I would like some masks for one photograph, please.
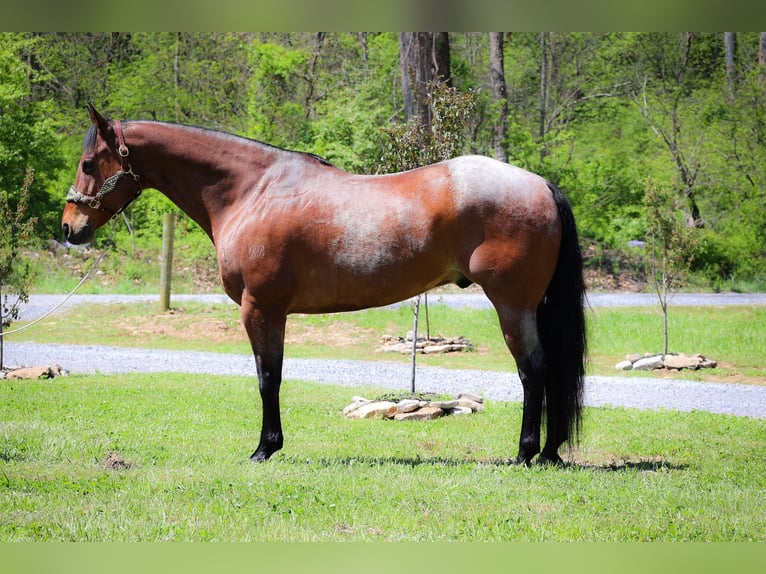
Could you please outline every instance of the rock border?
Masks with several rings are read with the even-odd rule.
[[[647,353],[643,355],[633,354],[627,355],[625,360],[616,364],[615,369],[623,371],[646,371],[664,369],[680,371],[685,369],[694,370],[713,368],[717,368],[717,362],[707,358],[701,354],[687,355],[682,353],[662,354],[653,354]]]
[[[69,373],[56,363],[52,365],[44,366],[23,367],[0,370],[0,379],[9,380],[22,380],[51,379],[60,376],[67,376]]]
[[[397,401],[389,400],[372,400],[357,396],[352,397],[352,403],[343,409],[343,414],[350,419],[368,419],[372,418],[389,419],[400,421],[413,420],[430,420],[444,416],[457,415],[468,415],[484,410],[483,398],[471,393],[459,393],[457,399],[437,400],[430,401],[417,398],[404,398]]]
[[[415,352],[419,354],[426,354],[473,351],[474,347],[471,341],[463,336],[453,337],[435,337],[427,338],[419,333],[415,342]],[[381,338],[381,343],[375,352],[396,352],[407,355],[412,354],[413,342],[413,332],[411,331],[404,337],[392,335],[383,335]]]

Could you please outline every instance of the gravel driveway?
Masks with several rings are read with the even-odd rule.
[[[8,365],[26,366],[56,363],[73,373],[96,373],[113,374],[139,372],[176,372],[243,375],[254,376],[253,356],[198,352],[187,352],[94,346],[50,345],[16,342],[24,336],[20,333],[5,343],[5,360]],[[650,378],[590,376],[586,378],[585,403],[592,406],[612,405],[648,409],[699,410],[764,419],[766,415],[766,386],[708,383]],[[308,380],[352,387],[361,385],[400,390],[409,389],[410,365],[381,361],[350,361],[286,358],[284,365],[284,380]],[[425,391],[451,393],[474,391],[494,401],[521,401],[521,382],[515,373],[471,370],[458,370],[418,366],[417,387]],[[716,294],[694,295],[678,294],[673,305],[705,305],[766,304],[766,294]],[[590,306],[630,306],[655,304],[653,296],[641,294],[590,294]],[[474,307],[488,305],[482,295],[431,295],[430,304],[442,303],[458,307]],[[82,296],[73,297],[66,306],[94,302],[158,301],[156,296]],[[25,319],[32,319],[61,300],[61,296],[33,296],[24,314]],[[186,296],[175,295],[173,302],[193,299],[217,303],[229,302],[224,295]],[[509,370],[514,365],[509,355]]]

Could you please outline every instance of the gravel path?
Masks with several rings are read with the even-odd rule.
[[[198,352],[189,352],[74,345],[45,345],[7,340],[5,344],[5,363],[18,366],[59,364],[72,373],[96,373],[113,374],[139,372],[176,372],[254,376],[253,356]],[[698,410],[766,419],[766,387],[753,385],[705,383],[665,379],[591,376],[586,378],[585,403],[592,406],[612,405],[648,409]],[[345,361],[318,359],[288,359],[284,360],[284,380],[308,380],[351,387],[361,385],[400,390],[409,389],[410,365],[381,361]],[[474,391],[490,399],[502,401],[521,401],[521,383],[515,373],[471,370],[458,370],[418,366],[417,387],[425,391],[455,394],[462,391]],[[673,305],[705,305],[766,304],[766,294],[679,295],[673,301]],[[590,306],[630,306],[655,304],[653,296],[640,294],[590,294]],[[482,295],[431,295],[431,305],[439,302],[457,307],[480,307],[488,304]],[[83,296],[72,297],[68,306],[90,302],[158,301],[156,296]],[[25,319],[32,319],[60,301],[60,296],[33,296],[25,312]],[[195,299],[220,304],[229,300],[223,295],[184,296],[175,295],[173,302]],[[21,332],[13,339],[23,339]],[[509,370],[513,364],[509,356]]]
[[[94,346],[52,345],[7,342],[5,351],[7,364],[26,365],[58,364],[73,373],[97,373],[112,374],[142,372],[176,372],[254,376],[254,362],[252,356],[206,352],[188,352]],[[592,377],[586,379],[585,404],[595,406],[613,405],[649,409],[699,410],[764,419],[766,415],[766,387],[752,385],[705,383],[676,380],[626,377]],[[285,380],[305,380],[347,386],[365,385],[397,390],[408,390],[410,381],[410,368],[408,364],[380,361],[347,361],[316,359],[292,359],[286,358],[283,373]],[[419,365],[416,379],[418,388],[425,391],[455,394],[464,391],[473,391],[490,399],[502,401],[518,401],[522,399],[520,382],[516,373],[487,371],[446,369]],[[509,356],[509,368],[513,364]]]

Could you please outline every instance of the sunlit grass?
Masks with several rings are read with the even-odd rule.
[[[349,389],[294,381],[283,383],[284,448],[265,464],[255,465],[247,459],[257,443],[260,420],[257,386],[252,378],[157,374],[109,376],[76,376],[50,381],[2,382],[0,394],[0,540],[496,540],[765,540],[766,524],[762,503],[766,472],[763,454],[764,421],[698,412],[683,413],[612,408],[587,408],[582,445],[565,455],[571,463],[564,468],[521,468],[507,464],[515,449],[521,406],[490,401],[486,410],[472,417],[450,417],[423,423],[346,419],[340,412],[349,399]]]

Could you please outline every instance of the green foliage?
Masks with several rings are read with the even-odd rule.
[[[3,366],[3,330],[19,317],[20,306],[28,301],[29,293],[33,278],[29,271],[29,262],[24,258],[23,250],[31,245],[34,239],[34,227],[37,219],[28,216],[29,208],[30,191],[34,178],[34,171],[28,170],[15,205],[11,205],[9,194],[0,190],[0,228],[4,231],[0,237],[0,370]]]
[[[59,169],[64,165],[55,124],[52,118],[53,102],[49,100],[36,100],[31,97],[33,86],[46,79],[43,73],[30,73],[23,60],[24,55],[37,46],[35,39],[22,34],[0,33],[0,191],[18,202],[18,193],[23,187],[27,170],[32,169],[35,173],[34,181],[30,180],[30,194],[28,200],[30,212],[38,218],[41,237],[48,235],[59,226],[54,209],[55,202],[50,192],[56,187]]]
[[[63,191],[70,185],[88,121],[82,107],[90,101],[113,117],[183,122],[233,132],[287,148],[315,152],[347,170],[358,172],[404,169],[463,153],[492,154],[492,127],[497,118],[497,106],[491,103],[487,33],[450,34],[453,96],[472,100],[445,108],[465,112],[442,115],[441,134],[460,134],[461,142],[443,140],[398,122],[402,111],[398,39],[396,33],[82,33],[0,34],[0,189],[15,194],[29,166],[37,172],[29,208],[38,219],[42,238],[57,238]],[[692,268],[714,286],[766,278],[766,113],[763,65],[759,63],[759,33],[736,33],[735,69],[727,76],[723,36],[719,33],[515,33],[505,34],[505,70],[509,114],[504,145],[512,162],[547,177],[566,191],[572,202],[582,236],[619,250],[648,231],[642,204],[645,178],[687,194],[687,211],[697,210],[705,239]],[[159,249],[159,212],[171,207],[148,195],[132,206],[134,237],[154,238]],[[206,241],[204,234],[182,216],[192,241]]]
[[[461,93],[457,88],[448,86],[439,80],[430,83],[427,88],[428,96],[427,103],[432,111],[432,120],[430,125],[426,125],[418,118],[414,118],[406,123],[382,130],[388,139],[384,145],[384,153],[379,170],[385,173],[403,171],[449,159],[459,155],[465,150],[466,128],[472,110],[476,103],[476,96],[474,92]]]

